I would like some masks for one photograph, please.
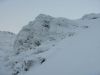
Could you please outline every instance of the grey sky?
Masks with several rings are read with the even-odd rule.
[[[85,14],[92,13],[100,13],[100,0],[0,0],[0,30],[2,30],[11,31],[16,33],[20,30],[22,26],[26,25],[29,21],[34,20],[34,19],[37,15],[41,13],[50,15],[56,17],[65,17],[71,19],[75,19],[79,18]]]

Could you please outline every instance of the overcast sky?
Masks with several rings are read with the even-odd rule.
[[[76,19],[81,17],[85,14],[92,13],[100,13],[100,0],[0,0],[0,30],[12,31],[13,32],[17,33],[22,27],[23,26],[27,24],[28,24],[29,21],[34,20],[34,19],[37,15],[41,13],[50,15],[56,17],[65,17],[71,19]]]

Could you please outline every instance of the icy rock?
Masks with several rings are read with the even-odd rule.
[[[82,18],[84,20],[92,20],[100,18],[100,14],[91,13],[91,14],[84,15]]]
[[[55,18],[48,15],[40,14],[41,15],[37,16],[35,20],[30,22],[29,23],[28,25],[24,26],[20,32],[18,34],[15,41],[14,48],[16,50],[16,54],[20,54],[18,53],[29,50],[34,50],[41,45],[46,42],[49,41],[49,42],[53,40],[54,41],[60,40],[65,37],[66,34],[73,31],[70,31],[74,28],[73,25],[74,23],[74,25],[76,24],[72,21],[64,18]]]

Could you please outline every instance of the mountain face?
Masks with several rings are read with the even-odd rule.
[[[100,17],[99,17],[100,15],[99,14],[97,19],[92,18],[87,20],[87,18],[83,20],[82,19],[77,21],[79,23],[77,24],[83,25],[87,25],[88,27],[87,29],[83,30],[81,29],[79,33],[78,34],[73,36],[73,37],[66,38],[59,43],[58,45],[53,48],[49,49],[53,51],[50,55],[47,61],[42,65],[38,68],[37,67],[34,71],[33,67],[27,74],[24,75],[100,75]],[[96,16],[94,15],[92,16],[96,17],[98,15],[96,13]],[[87,15],[88,17],[90,16],[88,15]]]
[[[0,51],[5,53],[2,54],[4,54],[13,50],[13,46],[15,38],[16,35],[14,33],[5,31],[0,31]]]
[[[88,43],[88,44],[84,43],[84,42],[85,39],[82,38],[89,38],[87,39],[88,41],[90,37],[84,37],[87,36],[91,36],[92,38],[92,32],[94,34],[95,30],[93,28],[93,30],[91,33],[91,27],[94,28],[92,27],[97,28],[99,32],[99,28],[98,26],[100,23],[100,14],[89,14],[84,16],[80,19],[76,20],[71,20],[64,18],[61,17],[57,18],[47,15],[43,14],[41,14],[37,16],[34,21],[30,21],[27,25],[22,28],[20,32],[16,35],[12,33],[8,32],[0,32],[0,50],[1,50],[0,52],[1,56],[0,56],[3,60],[0,59],[3,62],[0,62],[4,66],[0,67],[1,71],[0,72],[2,75],[23,75],[27,72],[28,72],[30,73],[27,75],[32,75],[34,73],[34,75],[42,75],[41,71],[46,70],[44,69],[45,64],[44,62],[47,62],[46,66],[47,65],[48,65],[54,66],[55,64],[56,63],[61,66],[61,68],[63,70],[62,66],[61,65],[62,63],[61,61],[69,61],[69,65],[71,64],[74,66],[77,64],[71,63],[69,59],[65,59],[71,56],[72,55],[73,57],[77,57],[78,53],[77,55],[74,55],[75,51],[78,52],[88,51],[87,45],[90,44],[92,42]],[[38,66],[40,65],[43,64],[44,66],[41,68],[44,70],[39,71],[40,73],[35,72],[33,70]],[[49,75],[49,66],[47,66],[48,72],[48,74],[44,73],[46,72],[44,71],[43,75]],[[84,48],[86,47],[86,50],[80,50],[78,49]],[[68,65],[68,64],[63,63],[63,66],[64,68],[64,65]],[[4,70],[6,70],[7,74],[5,74]],[[52,65],[52,61],[54,61],[54,64]],[[56,75],[56,68],[54,68]],[[82,34],[85,30],[86,33]],[[55,59],[50,59],[53,57]],[[94,42],[96,41],[93,38]],[[31,73],[30,70],[30,69],[32,69]],[[60,72],[59,70],[59,74],[61,75]],[[88,31],[90,28],[90,32]],[[62,53],[60,56],[60,52]],[[57,59],[58,62],[57,63],[56,60]],[[72,59],[71,60],[73,60],[76,58]],[[81,58],[78,60],[80,61]],[[78,66],[80,67],[80,65],[77,65]],[[69,69],[70,67],[70,66],[68,66]],[[79,37],[76,36],[80,35],[79,36]],[[81,55],[79,56],[80,58],[81,56]],[[84,55],[82,56],[83,58],[84,56]],[[72,65],[71,68],[73,68]],[[63,72],[62,70],[61,72],[61,73]],[[85,44],[85,47],[82,46],[84,46]],[[56,54],[58,53],[59,55]],[[91,57],[89,58],[92,59]],[[67,74],[66,72],[65,75]],[[96,34],[95,36],[97,36]],[[80,44],[80,40],[81,42]],[[72,54],[71,52],[72,50]],[[91,54],[89,55],[91,56]],[[84,59],[83,61],[85,61]],[[72,61],[74,62],[76,61]],[[38,71],[38,69],[36,70]],[[52,75],[54,75],[53,73]],[[62,75],[64,75],[63,73]],[[71,75],[73,75],[72,73]],[[95,25],[96,23],[96,26]],[[71,44],[72,43],[74,44]],[[3,52],[4,51],[6,52]],[[64,57],[64,60],[63,59]],[[65,67],[66,69],[66,66]],[[64,71],[65,72],[65,69]],[[69,73],[69,70],[68,71]],[[72,71],[73,73],[73,70]]]
[[[8,56],[7,55],[11,52],[13,52],[13,46],[15,38],[16,35],[14,33],[5,31],[0,31],[0,59],[4,59],[2,57]]]
[[[26,74],[24,75],[100,75],[100,15],[98,14],[94,14],[92,15],[90,14],[85,16],[84,21],[83,19],[77,20],[77,23],[82,26],[87,25],[88,27],[88,28],[85,26],[87,29],[83,30],[85,29],[78,30],[81,31],[76,35],[75,35],[72,37],[66,38],[63,40],[53,48],[49,49],[53,51],[51,54],[49,51],[48,54],[50,53],[50,55],[47,61],[42,65],[38,68],[34,70],[33,68]],[[99,17],[95,19],[94,19],[95,17]]]
[[[6,74],[7,75],[8,73],[9,72],[6,73],[5,71],[7,67],[6,68],[4,64],[7,62],[8,59],[7,59],[10,55],[14,53],[13,46],[16,35],[14,33],[6,31],[0,31],[0,75],[5,75]]]
[[[60,40],[64,38],[65,38],[66,35],[70,35],[69,36],[74,34],[75,31],[74,30],[78,27],[76,23],[70,20],[63,18],[55,18],[47,15],[41,14],[38,16],[37,16],[35,20],[30,22],[29,23],[28,25],[24,26],[17,36],[16,39],[15,43],[14,44],[14,48],[16,51],[18,55],[20,52],[21,52],[29,50],[34,50],[35,53],[35,49],[44,44],[47,42],[49,43]],[[38,53],[37,51],[36,53]]]
[[[100,14],[91,13],[91,14],[84,15],[82,18],[84,20],[89,20],[100,19]]]
[[[29,22],[29,24],[23,27],[21,31],[20,31],[16,37],[14,44],[15,55],[10,61],[10,62],[14,62],[9,66],[13,66],[12,71],[13,69],[13,74],[17,75],[18,74],[24,71],[28,71],[30,69],[31,65],[37,65],[35,64],[39,65],[43,63],[47,58],[43,55],[41,55],[42,53],[50,51],[49,50],[49,49],[55,46],[57,46],[55,45],[66,37],[70,37],[74,35],[81,27],[79,27],[77,23],[71,20],[69,20],[65,18],[55,18],[48,15],[40,14],[40,15],[36,17],[34,21]],[[14,64],[16,65],[11,65]]]

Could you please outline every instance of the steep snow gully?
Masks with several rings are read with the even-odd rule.
[[[3,34],[1,35],[0,33],[0,41],[3,37],[2,35],[10,35],[11,38],[9,39],[9,40],[13,38],[12,43],[10,41],[6,41],[8,42],[6,45],[5,40],[2,40],[0,43],[2,45],[3,42],[3,46],[1,46],[0,47],[0,75],[99,75],[100,73],[100,28],[100,14],[88,14],[84,16],[80,19],[76,20],[70,20],[65,18],[59,17],[61,18],[57,18],[47,15],[41,14],[33,21],[29,22],[29,24],[23,27],[21,31],[16,35],[14,35],[11,37],[11,34],[5,34],[4,32],[0,32]],[[10,37],[6,38],[7,39]]]

